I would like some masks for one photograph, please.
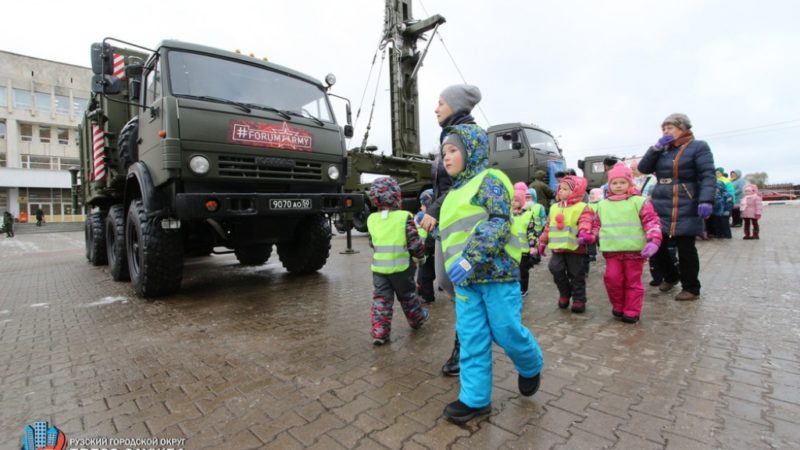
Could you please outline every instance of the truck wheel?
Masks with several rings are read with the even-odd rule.
[[[138,126],[138,117],[135,117],[124,126],[120,133],[120,136],[118,142],[118,157],[126,169],[138,158],[137,152]]]
[[[142,200],[136,199],[131,204],[128,210],[126,229],[126,250],[130,276],[134,288],[137,294],[146,298],[172,294],[179,290],[182,278],[183,260],[183,241],[181,232],[167,232],[161,228],[159,219],[148,219]]]
[[[259,244],[255,245],[251,245],[247,247],[242,247],[235,249],[234,253],[241,265],[249,265],[254,266],[263,264],[269,259],[272,249],[272,244]]]
[[[361,212],[354,213],[353,218],[353,227],[358,231],[363,233],[368,231],[367,220],[371,212],[371,211],[366,201]]]
[[[331,246],[330,241],[332,235],[329,222],[324,216],[316,215],[302,219],[297,225],[292,241],[278,243],[277,248],[279,257],[283,265],[289,272],[302,274],[315,272],[324,266],[327,260]]]
[[[128,281],[130,277],[128,269],[125,240],[125,215],[124,206],[120,204],[115,204],[109,210],[105,222],[105,244],[110,271],[114,281]]]
[[[104,218],[102,212],[96,212],[88,215],[85,224],[85,235],[86,257],[89,262],[95,266],[100,266],[108,264],[106,249],[106,244],[104,234]]]

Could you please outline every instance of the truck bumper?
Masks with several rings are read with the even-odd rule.
[[[337,194],[255,193],[182,193],[176,195],[175,210],[177,218],[186,220],[197,219],[219,219],[243,217],[293,216],[311,214],[352,212],[362,211],[364,199],[360,193]]]

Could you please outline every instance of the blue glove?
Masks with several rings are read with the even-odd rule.
[[[657,142],[654,146],[655,149],[660,151],[661,150],[665,149],[668,145],[670,143],[674,140],[672,135],[663,135]]]
[[[462,256],[461,256],[455,260],[453,264],[450,268],[447,273],[449,278],[453,284],[458,284],[464,281],[474,270],[471,264]]]
[[[415,215],[414,219],[417,226],[419,226],[423,219],[426,212],[420,211]]]
[[[706,219],[712,214],[712,205],[709,203],[699,203],[697,209],[697,213],[701,218]]]

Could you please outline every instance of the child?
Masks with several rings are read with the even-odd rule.
[[[600,201],[607,197],[607,192],[604,192],[603,188],[593,188],[590,192],[588,198],[588,205],[596,215],[597,210],[597,206]],[[587,277],[589,275],[590,263],[596,261],[597,249],[597,243],[587,244],[587,251],[584,260],[585,273]]]
[[[414,282],[415,267],[409,255],[423,260],[425,252],[424,245],[419,236],[411,213],[401,210],[401,191],[396,181],[389,177],[382,177],[375,180],[370,187],[368,194],[371,201],[378,211],[370,215],[367,221],[370,243],[374,250],[372,265],[374,291],[371,312],[371,333],[374,345],[382,345],[388,341],[390,337],[394,298],[396,294],[410,326],[414,329],[418,329],[428,320],[428,311],[422,307],[416,293],[416,286]]]
[[[435,279],[435,267],[434,262],[435,244],[434,233],[429,233],[423,228],[419,226],[419,223],[426,212],[428,207],[433,201],[433,189],[426,189],[420,195],[420,210],[417,214],[415,221],[420,238],[423,240],[425,249],[425,261],[419,264],[417,275],[417,292],[420,297],[423,304],[431,303],[435,301],[435,295],[433,283]]]
[[[645,260],[655,254],[661,244],[662,238],[660,220],[650,202],[639,194],[633,183],[632,170],[622,163],[618,163],[608,172],[609,188],[608,198],[597,203],[597,219],[600,227],[599,238],[600,249],[606,260],[605,285],[612,308],[612,314],[626,323],[637,323],[640,317],[644,295],[644,290],[641,279]]]
[[[716,185],[716,192],[711,219],[712,223],[712,228],[717,238],[728,239],[732,238],[730,226],[730,217],[733,206],[733,198],[726,187],[725,183],[721,180],[717,180]]]
[[[529,187],[525,199],[526,200],[525,209],[531,210],[534,224],[534,233],[532,237],[529,233],[530,256],[532,265],[540,264],[541,260],[541,256],[538,253],[538,239],[544,228],[547,218],[547,212],[544,206],[538,202],[538,195],[535,189]]]
[[[740,203],[741,216],[744,220],[744,240],[759,239],[759,226],[758,221],[761,217],[763,208],[762,200],[758,193],[757,185],[749,184],[744,187],[744,196]],[[753,234],[750,233],[751,223],[753,227]]]
[[[548,222],[540,238],[539,251],[544,256],[544,247],[550,248],[553,252],[549,267],[559,291],[558,307],[562,309],[569,307],[571,297],[573,301],[571,312],[576,313],[585,312],[586,296],[586,278],[584,260],[587,244],[595,243],[597,234],[593,211],[582,201],[588,181],[582,177],[569,175],[562,178],[558,186],[557,203],[551,205]]]
[[[446,418],[455,423],[464,423],[476,416],[491,413],[492,373],[492,341],[496,342],[511,359],[518,372],[518,389],[523,396],[531,396],[538,390],[543,363],[542,352],[532,334],[522,323],[518,262],[519,250],[510,245],[513,241],[511,229],[511,206],[513,188],[506,175],[496,169],[488,169],[488,138],[486,132],[477,125],[465,124],[446,128],[442,148],[445,169],[452,178],[453,184],[441,208],[439,226],[446,270],[455,287],[456,329],[460,343],[460,391],[458,400],[447,405],[443,412]]]
[[[529,209],[525,209],[526,201],[526,197],[528,189],[526,183],[519,182],[514,185],[514,197],[512,203],[512,230],[517,240],[516,245],[521,255],[519,265],[521,294],[524,298],[528,294],[529,278],[529,271],[532,266],[531,255],[531,248],[537,248],[531,246],[531,236],[533,236],[534,244],[536,239],[535,234],[535,223],[533,219],[533,212]]]

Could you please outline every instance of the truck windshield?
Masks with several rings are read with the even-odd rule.
[[[525,133],[530,147],[535,148],[544,153],[559,154],[558,148],[554,139],[547,134],[540,131],[526,128]]]
[[[195,53],[173,50],[168,53],[169,84],[171,93],[176,96],[184,96],[214,98],[256,107],[272,108],[291,114],[314,118],[326,122],[333,123],[332,116],[325,92],[318,86],[303,80],[269,69],[232,60]]]

